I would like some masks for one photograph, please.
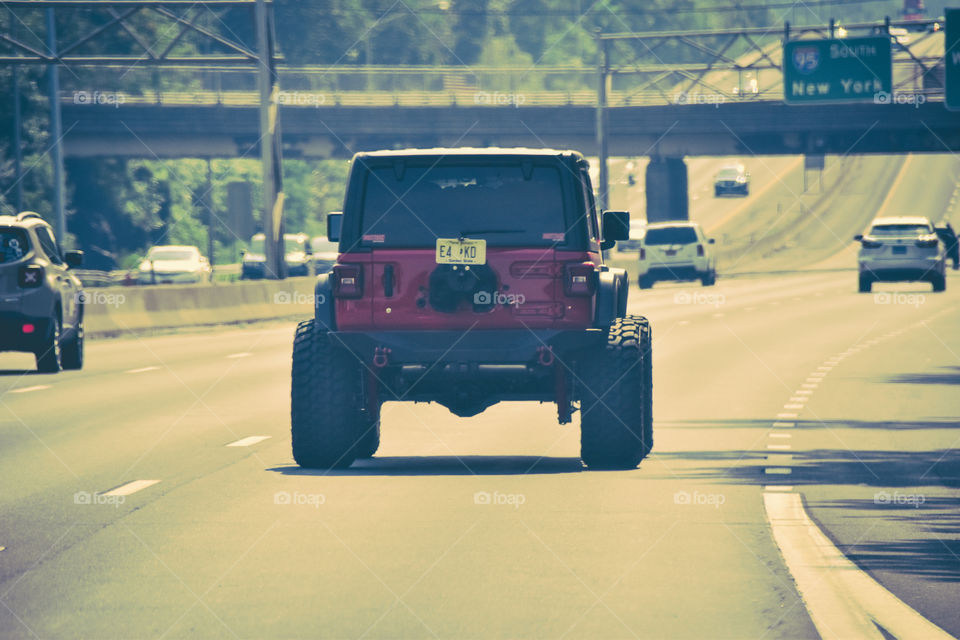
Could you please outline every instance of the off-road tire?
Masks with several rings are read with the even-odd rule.
[[[652,372],[650,368],[650,328],[646,319],[638,316],[627,316],[614,322],[609,328],[606,344],[602,350],[585,356],[580,362],[581,396],[581,459],[587,467],[598,469],[631,469],[636,467],[652,447]]]
[[[47,336],[42,346],[35,354],[37,370],[40,373],[57,373],[62,369],[61,332],[61,322],[59,316],[55,315],[51,320]]]
[[[931,283],[933,288],[933,292],[942,292],[946,290],[946,280],[945,275],[941,274],[936,274],[931,278]]]
[[[357,407],[363,406],[360,378],[360,364],[345,348],[338,348],[331,340],[328,333],[312,319],[298,323],[295,336],[292,363],[291,418],[292,451],[295,461],[302,467],[327,469],[349,467],[358,455],[360,434]]]
[[[640,276],[638,279],[638,286],[642,289],[648,289],[652,287],[655,281],[648,276]]]
[[[861,293],[870,293],[872,289],[873,279],[868,275],[864,274],[860,274],[858,281],[858,291]]]
[[[701,276],[701,282],[702,286],[713,286],[716,281],[716,271],[711,271]]]
[[[61,354],[61,365],[64,370],[78,370],[82,369],[84,360],[84,331],[82,315],[80,315],[72,337],[63,344]]]

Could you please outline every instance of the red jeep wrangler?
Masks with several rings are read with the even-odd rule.
[[[560,424],[568,423],[575,408],[581,411],[581,460],[591,468],[634,468],[652,448],[651,331],[645,318],[626,315],[628,282],[627,271],[605,267],[601,251],[630,236],[628,212],[605,212],[601,236],[586,159],[577,152],[521,149],[432,149],[358,153],[353,160],[342,212],[328,216],[328,237],[339,241],[340,257],[330,273],[317,277],[315,318],[299,323],[293,347],[292,384],[292,442],[294,459],[303,467],[340,468],[374,455],[379,445],[380,407],[386,401],[439,402],[457,416],[472,416],[503,400],[556,402]]]

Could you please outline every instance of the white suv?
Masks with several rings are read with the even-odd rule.
[[[936,233],[933,224],[926,217],[882,217],[874,219],[868,232],[853,238],[861,243],[858,259],[860,292],[870,292],[875,281],[929,281],[937,293],[946,289],[945,270],[945,250]]]
[[[716,260],[709,246],[713,244],[715,240],[706,238],[699,224],[693,222],[675,221],[650,224],[646,229],[640,244],[639,253],[639,287],[648,288],[658,281],[688,281],[700,279],[704,287],[714,285],[716,278]]]

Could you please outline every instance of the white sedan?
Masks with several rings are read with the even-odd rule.
[[[172,245],[152,247],[138,267],[138,284],[163,284],[198,283],[209,282],[211,275],[211,268],[207,259],[200,252],[198,248],[192,246]]]

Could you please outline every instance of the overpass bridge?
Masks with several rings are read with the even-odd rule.
[[[699,155],[900,153],[960,151],[960,115],[943,108],[943,30],[937,21],[879,23],[771,28],[747,28],[722,31],[595,34],[598,66],[540,67],[513,69],[473,67],[292,67],[275,58],[274,93],[264,94],[262,78],[248,64],[253,52],[233,46],[244,55],[173,60],[149,50],[140,57],[110,55],[6,56],[0,50],[0,63],[74,64],[75,70],[93,65],[95,73],[72,73],[59,92],[65,154],[75,157],[256,157],[266,124],[279,114],[281,152],[294,157],[348,156],[359,150],[413,146],[544,146],[576,148],[601,158],[600,195],[604,203],[607,155],[651,155],[646,193],[669,192],[669,216],[686,217],[686,171],[682,157]],[[893,39],[893,92],[874,96],[873,103],[791,106],[784,105],[782,46],[788,40],[880,34]],[[178,72],[175,83],[159,81],[156,64]],[[109,68],[121,71],[110,80]],[[891,26],[909,27],[892,33]]]

